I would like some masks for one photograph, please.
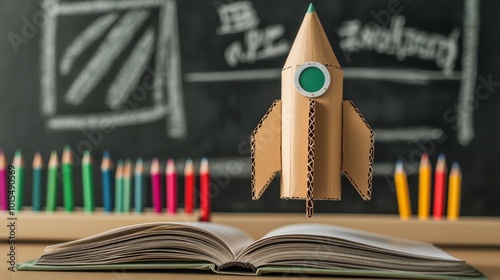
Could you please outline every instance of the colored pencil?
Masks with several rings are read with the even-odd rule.
[[[167,162],[166,171],[166,191],[167,195],[166,199],[167,203],[167,213],[171,214],[175,214],[177,210],[177,176],[173,159],[169,159]]]
[[[83,187],[84,209],[85,212],[89,213],[94,211],[94,192],[92,163],[92,159],[89,150],[85,150],[82,161],[82,183]]]
[[[46,207],[46,211],[51,212],[56,211],[57,195],[57,174],[59,163],[56,151],[52,151],[49,160],[48,167],[47,184]]]
[[[7,170],[6,172],[7,165],[5,155],[3,149],[0,149],[0,210],[5,211],[9,210],[8,209],[7,192]]]
[[[102,160],[101,165],[102,192],[103,198],[103,206],[104,212],[108,212],[108,213],[113,211],[112,186],[112,167],[113,165],[108,151],[104,151]]]
[[[202,158],[200,168],[200,173],[199,171],[200,177],[200,221],[210,221],[210,213],[211,209],[210,202],[210,179],[209,166],[207,158]]]
[[[184,193],[185,199],[184,203],[185,205],[185,212],[188,214],[192,214],[193,210],[194,188],[194,181],[195,183],[194,176],[195,176],[194,171],[193,162],[191,159],[187,159],[185,165],[184,169],[185,183],[185,195]]]
[[[66,212],[72,212],[74,209],[74,195],[73,172],[73,155],[70,146],[65,146],[63,151],[62,158],[62,169],[63,185],[63,189],[64,207]]]
[[[123,191],[123,205],[122,212],[130,212],[131,208],[131,186],[132,168],[132,164],[130,159],[126,159],[123,170],[123,181],[122,185]]]
[[[444,213],[445,196],[446,190],[446,177],[447,169],[445,157],[442,153],[438,158],[435,171],[434,193],[433,216],[434,219],[438,220],[442,218]]]
[[[395,171],[395,181],[397,197],[400,219],[406,220],[411,218],[411,207],[409,193],[406,173],[405,172],[401,161],[397,161]]]
[[[145,197],[144,178],[144,166],[142,158],[138,158],[136,162],[134,174],[134,183],[135,181],[134,188],[134,209],[136,213],[140,213],[144,212],[145,205],[145,201],[146,195]]]
[[[42,196],[41,192],[42,186],[42,174],[43,162],[41,154],[37,151],[34,156],[32,167],[33,167],[32,186],[32,210],[35,211],[41,211],[42,207],[42,200],[41,196]]]
[[[153,206],[155,213],[161,213],[162,208],[161,201],[161,179],[159,162],[157,158],[154,158],[152,162],[150,170],[151,178],[152,190],[152,194]]]
[[[431,165],[428,158],[428,156],[425,152],[421,157],[420,165],[419,170],[419,185],[418,208],[418,216],[419,220],[425,220],[429,218],[430,212],[430,202],[431,180]]]
[[[117,164],[115,176],[115,212],[119,213],[123,212],[124,207],[123,202],[124,201],[123,196],[123,161],[118,159]]]
[[[14,192],[15,194],[14,198],[15,204],[15,210],[18,211],[22,209],[23,204],[24,186],[24,170],[25,172],[24,160],[22,156],[22,152],[20,150],[16,150],[15,153],[13,161],[13,165],[15,168]],[[10,210],[14,210],[14,209],[8,209]]]
[[[461,188],[461,183],[462,175],[458,162],[453,162],[449,177],[449,191],[448,195],[447,216],[447,220],[457,220],[460,214],[460,210]]]

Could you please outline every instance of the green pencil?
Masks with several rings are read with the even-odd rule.
[[[73,179],[72,168],[73,158],[70,146],[65,146],[63,151],[62,160],[62,168],[63,184],[64,206],[66,212],[71,212],[74,210]]]
[[[51,212],[56,211],[57,189],[57,171],[59,164],[56,151],[52,151],[49,161],[48,165],[47,186],[46,207],[46,211]]]
[[[15,210],[17,211],[21,210],[22,208],[23,203],[24,183],[24,172],[25,170],[24,165],[24,161],[22,156],[22,152],[20,150],[16,150],[15,153],[13,161],[13,166],[15,167],[16,177],[15,182],[14,180],[15,195],[14,199],[15,201]],[[14,209],[8,209],[10,210],[14,210]]]
[[[117,164],[115,178],[115,212],[123,212],[123,161],[118,159]]]
[[[131,184],[132,168],[132,164],[130,158],[125,161],[123,172],[123,212],[130,212],[131,206]]]
[[[90,151],[86,150],[84,153],[82,161],[82,183],[83,187],[84,209],[85,212],[89,213],[94,211],[94,205],[93,184],[93,180],[92,161]]]

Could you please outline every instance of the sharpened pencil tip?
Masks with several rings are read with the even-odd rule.
[[[14,157],[21,157],[22,155],[21,149],[20,151],[19,149],[15,151],[15,153]]]
[[[312,3],[311,2],[308,8],[307,13],[311,13],[315,12],[315,9]]]
[[[103,153],[103,158],[110,158],[110,154],[109,151],[105,150]]]
[[[460,168],[458,162],[453,162],[452,165],[452,171],[454,169],[459,170]]]
[[[444,154],[440,154],[438,157],[438,161],[445,161],[445,155]]]
[[[70,151],[71,149],[69,145],[65,145],[63,149],[65,151]]]
[[[395,172],[398,173],[403,173],[404,171],[403,164],[401,160],[398,160],[396,163],[395,168]]]
[[[423,153],[421,156],[421,161],[427,161],[428,159],[428,154],[427,153]]]

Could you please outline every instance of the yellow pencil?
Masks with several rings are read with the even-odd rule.
[[[425,220],[429,218],[430,212],[430,200],[431,182],[431,178],[432,168],[428,158],[428,156],[425,152],[421,157],[420,165],[419,170],[419,185],[418,208],[418,216],[419,220]]]
[[[450,220],[457,220],[459,216],[460,210],[461,188],[461,180],[462,176],[460,168],[458,163],[454,162],[451,169],[449,177],[449,192],[448,196],[447,219]]]
[[[401,161],[397,161],[395,171],[395,180],[396,190],[400,219],[406,220],[411,218],[411,207],[406,173],[403,168],[403,165]]]

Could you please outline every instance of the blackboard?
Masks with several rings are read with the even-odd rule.
[[[84,149],[91,149],[96,161],[96,174],[102,152],[108,149],[114,159],[143,157],[147,161],[154,157],[176,159],[180,170],[185,158],[209,157],[213,175],[213,211],[303,212],[303,201],[279,201],[279,180],[273,183],[260,201],[252,201],[250,194],[249,135],[273,101],[280,98],[280,71],[309,3],[305,1],[218,1],[128,0],[112,1],[0,0],[0,145],[11,160],[15,149],[22,149],[29,165],[35,150],[41,151],[46,160],[52,149],[62,150],[63,145],[71,145],[78,161]],[[344,70],[344,98],[353,100],[376,133],[373,199],[364,203],[347,181],[343,182],[342,202],[317,202],[316,212],[397,213],[392,176],[394,162],[400,158],[408,171],[413,210],[416,210],[418,158],[422,152],[428,152],[434,164],[439,153],[446,153],[448,164],[458,160],[464,173],[462,213],[466,215],[500,215],[500,199],[499,122],[500,41],[497,37],[500,21],[496,15],[500,4],[494,1],[465,0],[461,1],[358,0],[354,1],[313,1],[337,57]],[[77,206],[82,204],[80,184],[76,184]],[[29,205],[30,172],[27,172],[26,199]]]

